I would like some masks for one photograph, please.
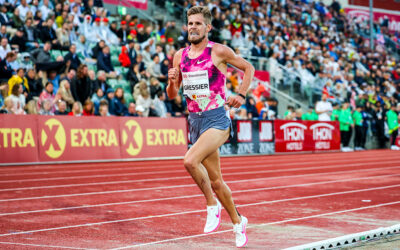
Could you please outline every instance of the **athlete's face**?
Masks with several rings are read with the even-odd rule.
[[[202,14],[196,14],[188,17],[188,38],[189,42],[193,44],[197,44],[204,40],[208,34],[208,33],[211,29],[211,25],[210,24],[206,24],[205,20]]]

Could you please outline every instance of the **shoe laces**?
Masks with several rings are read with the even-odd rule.
[[[215,212],[217,208],[219,207],[215,206],[210,207],[212,206],[208,207],[207,208],[207,220],[212,219],[215,215],[216,212]]]
[[[241,223],[239,224],[235,224],[233,228],[234,233],[239,236],[242,235],[242,225]]]

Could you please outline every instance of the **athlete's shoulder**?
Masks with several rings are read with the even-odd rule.
[[[176,52],[174,56],[174,60],[176,60],[180,61],[183,53],[184,48],[179,49],[177,52]]]
[[[228,54],[233,53],[233,50],[227,46],[219,43],[214,43],[212,49],[212,50],[217,56],[224,57]]]

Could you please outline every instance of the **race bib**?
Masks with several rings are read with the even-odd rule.
[[[200,70],[202,71],[188,72],[182,72],[183,92],[183,94],[193,100],[202,99],[207,97],[210,96],[209,80],[208,75],[208,71],[206,70]]]

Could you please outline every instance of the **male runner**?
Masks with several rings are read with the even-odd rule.
[[[173,66],[168,73],[169,79],[167,93],[170,99],[176,98],[182,81],[183,85],[183,93],[186,98],[189,112],[189,120],[190,137],[193,144],[184,157],[184,165],[205,196],[207,204],[207,220],[203,232],[208,233],[218,230],[221,220],[221,202],[231,218],[236,236],[236,247],[242,247],[247,244],[246,227],[248,220],[237,212],[232,198],[231,191],[222,178],[220,166],[219,148],[229,137],[232,132],[230,119],[228,113],[225,109],[225,104],[237,108],[245,103],[245,96],[254,74],[254,68],[249,62],[238,56],[229,48],[223,45],[208,41],[208,34],[211,29],[211,11],[205,7],[196,6],[189,9],[187,13],[188,19],[188,36],[191,46],[180,50],[174,55]],[[225,99],[225,86],[227,67],[228,63],[244,71],[243,81],[239,89],[239,94]],[[216,193],[218,199],[214,198],[212,191]]]

